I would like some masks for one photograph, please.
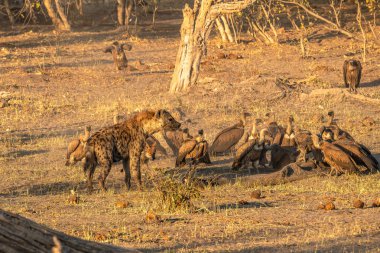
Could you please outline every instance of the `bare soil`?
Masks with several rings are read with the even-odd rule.
[[[45,26],[18,33],[2,32],[0,38],[0,95],[11,97],[10,106],[0,109],[0,208],[19,214],[63,232],[86,239],[149,251],[184,252],[224,251],[233,252],[285,252],[316,251],[339,252],[380,252],[380,209],[371,207],[374,200],[380,197],[380,174],[364,176],[316,177],[281,185],[267,186],[241,179],[248,177],[257,178],[244,172],[234,173],[230,171],[232,156],[213,158],[213,165],[200,167],[199,175],[228,175],[231,180],[222,185],[204,188],[194,204],[199,208],[198,212],[179,211],[175,213],[167,213],[157,209],[158,193],[148,186],[142,192],[125,190],[119,164],[114,166],[107,181],[109,189],[106,193],[96,192],[90,195],[85,192],[84,177],[80,166],[64,167],[67,143],[90,125],[94,130],[112,124],[112,117],[116,112],[126,114],[145,109],[167,108],[194,133],[199,129],[204,129],[206,138],[210,143],[220,130],[236,123],[242,111],[249,111],[256,117],[263,117],[268,112],[273,112],[282,125],[291,113],[300,127],[315,132],[319,127],[318,116],[334,109],[338,119],[338,124],[379,158],[380,151],[380,44],[370,41],[366,61],[363,65],[362,83],[358,95],[348,94],[343,87],[342,72],[343,61],[347,58],[361,59],[361,42],[327,31],[323,26],[315,25],[308,45],[309,57],[302,59],[294,31],[283,31],[280,35],[280,45],[266,46],[253,41],[219,47],[220,41],[214,35],[209,43],[208,54],[202,64],[199,83],[189,91],[177,94],[168,93],[178,45],[181,14],[179,5],[178,10],[162,11],[154,30],[147,26],[138,26],[138,35],[127,38],[134,48],[127,55],[131,65],[137,69],[129,71],[115,71],[110,54],[102,53],[103,49],[115,40],[125,41],[125,33],[112,27],[86,27],[70,33],[58,33]],[[275,81],[279,76],[300,83],[300,88],[281,99]],[[143,167],[144,183],[149,172],[174,167],[174,157],[161,157],[150,163],[149,168]],[[336,211],[317,210],[319,203],[334,199]],[[147,223],[144,218],[150,209],[161,217],[161,222]],[[70,204],[67,200],[72,189],[77,190],[80,198],[79,204]],[[242,55],[243,59],[219,59],[215,57],[221,52]],[[355,209],[352,204],[358,197],[366,203],[364,209]],[[256,189],[263,191],[264,199],[253,199],[250,193]],[[129,202],[127,208],[120,208],[115,205],[119,201]],[[142,61],[145,66],[139,66],[138,61]],[[179,110],[185,114],[181,118]]]

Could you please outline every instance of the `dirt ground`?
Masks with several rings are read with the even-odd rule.
[[[147,186],[143,192],[125,190],[119,164],[114,166],[107,180],[109,191],[86,194],[81,166],[64,167],[67,143],[89,124],[95,130],[111,124],[114,113],[128,114],[143,109],[168,109],[193,133],[204,128],[206,138],[210,143],[220,130],[236,123],[241,112],[246,111],[261,119],[268,112],[274,112],[278,121],[283,125],[290,114],[294,115],[296,125],[314,132],[319,128],[318,116],[334,109],[338,120],[338,124],[379,158],[380,150],[380,44],[371,40],[363,70],[362,84],[357,95],[348,94],[343,87],[342,66],[344,60],[350,58],[362,59],[361,43],[329,31],[322,26],[314,26],[308,44],[309,57],[301,58],[296,34],[291,31],[282,31],[279,45],[268,46],[252,41],[220,47],[218,37],[213,35],[209,44],[208,56],[203,59],[199,83],[189,91],[177,94],[168,93],[179,40],[181,13],[179,9],[162,10],[154,30],[146,25],[138,26],[138,35],[127,38],[134,48],[127,55],[131,65],[137,68],[132,71],[115,71],[110,54],[103,53],[104,48],[115,40],[125,41],[125,33],[110,26],[82,28],[69,34],[54,33],[50,27],[35,27],[18,33],[6,31],[0,33],[0,94],[11,97],[10,106],[0,109],[0,208],[19,214],[68,234],[91,240],[140,249],[145,252],[224,252],[297,252],[312,251],[335,252],[380,252],[380,209],[371,207],[374,200],[380,197],[380,174],[365,176],[315,177],[291,183],[272,186],[244,183],[240,179],[257,176],[230,172],[232,156],[212,157],[213,165],[201,167],[200,174],[231,175],[236,179],[223,185],[203,189],[199,198],[194,203],[201,211],[168,213],[157,210],[157,192]],[[287,78],[300,84],[298,89],[282,99],[274,81],[278,77]],[[150,163],[149,170],[154,170],[173,167],[175,158],[159,156],[157,160]],[[319,203],[334,198],[337,210],[331,211],[317,210]],[[161,223],[147,223],[144,218],[149,209],[161,216]],[[80,197],[80,204],[72,205],[66,201],[72,189],[76,189]],[[242,55],[243,59],[219,59],[215,57],[221,52]],[[365,209],[354,209],[352,202],[358,197],[366,203]],[[262,190],[264,199],[252,199],[251,192],[256,189]],[[119,208],[114,205],[118,201],[129,202],[128,208]],[[363,120],[369,117],[373,120],[372,125]],[[150,171],[144,166],[144,176]],[[380,29],[375,30],[380,37]]]

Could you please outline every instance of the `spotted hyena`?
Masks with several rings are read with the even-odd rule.
[[[128,189],[130,189],[131,183],[131,173],[135,181],[139,190],[141,190],[140,158],[146,144],[146,140],[148,136],[161,130],[175,130],[180,128],[181,124],[174,119],[169,112],[162,110],[156,111],[144,111],[137,114],[125,121],[111,126],[100,129],[98,132],[94,133],[88,141],[86,147],[86,159],[83,168],[87,176],[87,187],[90,192],[92,188],[92,178],[96,167],[100,166],[102,170],[99,177],[99,184],[101,189],[105,190],[105,181],[111,169],[112,163],[122,161],[125,174],[125,182]]]

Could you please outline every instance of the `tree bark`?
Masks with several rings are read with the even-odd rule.
[[[216,25],[219,31],[219,33],[221,37],[223,42],[226,42],[227,40],[227,36],[223,25],[219,17],[217,19],[216,17],[215,23],[216,21]]]
[[[229,42],[232,43],[234,42],[234,39],[232,35],[231,30],[229,26],[228,22],[225,16],[224,15],[220,15],[222,16],[220,17],[223,22],[224,26],[224,29],[227,36]]]
[[[126,0],[117,0],[117,11],[118,25],[121,26],[125,25],[125,14]]]
[[[62,29],[60,30],[70,31],[71,29],[71,27],[68,21],[66,14],[65,14],[63,9],[61,5],[60,4],[59,0],[55,0],[57,11],[59,15],[62,22]]]
[[[183,22],[181,26],[181,40],[176,59],[175,67],[170,86],[170,92],[177,92],[185,90],[194,85],[197,81],[199,74],[200,63],[202,56],[206,54],[207,50],[207,41],[213,24],[217,17],[223,14],[235,13],[240,11],[257,0],[245,0],[229,2],[217,2],[213,0],[195,0],[193,10],[187,4],[183,10]]]
[[[58,1],[59,0],[55,0],[56,6],[58,13],[56,12],[53,5],[52,0],[44,0],[44,4],[48,14],[51,19],[53,23],[53,24],[57,29],[65,31],[70,31],[71,29],[71,27],[63,10]]]
[[[192,10],[187,4],[183,10],[183,22],[181,28],[181,41],[179,50],[177,56],[174,73],[170,89],[171,92],[177,92],[188,88],[196,83],[198,77],[199,71],[200,60],[206,49],[206,42],[210,27],[211,19],[208,17],[211,5],[214,0],[203,0],[199,9],[199,12],[195,11],[199,7],[195,6]]]
[[[4,0],[4,6],[7,13],[7,15],[9,19],[11,25],[13,26],[15,23],[14,17],[13,14],[10,9],[9,4],[9,0]]]
[[[140,252],[136,250],[124,248],[93,242],[70,236],[34,222],[21,216],[10,213],[0,209],[0,252],[7,252],[11,253],[22,252],[26,253],[39,252],[44,252],[63,253],[74,252],[78,253],[83,252],[111,252]]]

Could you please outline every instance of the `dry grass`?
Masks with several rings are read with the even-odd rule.
[[[282,44],[270,47],[254,43],[227,46],[223,51],[244,55],[242,60],[212,59],[221,50],[216,47],[217,41],[211,40],[208,55],[212,66],[205,65],[201,72],[199,85],[190,91],[174,95],[167,93],[172,71],[167,67],[174,62],[177,48],[177,38],[143,38],[133,38],[134,49],[127,55],[132,62],[142,60],[151,67],[149,71],[119,72],[114,70],[110,56],[101,52],[103,48],[120,35],[116,30],[100,32],[77,32],[61,35],[50,32],[33,32],[0,38],[0,43],[7,45],[0,52],[1,90],[11,93],[10,107],[0,109],[0,176],[3,180],[0,189],[0,207],[15,212],[62,231],[82,238],[138,248],[148,251],[182,252],[227,251],[376,251],[379,247],[379,209],[371,207],[371,203],[379,197],[380,175],[363,176],[319,177],[276,186],[246,185],[239,180],[246,175],[230,173],[231,157],[213,158],[213,166],[199,168],[198,175],[224,175],[230,179],[226,184],[200,189],[200,195],[193,202],[200,212],[191,212],[169,208],[170,204],[159,208],[160,193],[148,184],[144,192],[125,191],[120,165],[115,165],[107,181],[110,191],[86,195],[81,167],[64,167],[65,149],[68,141],[82,131],[86,125],[92,125],[94,131],[111,123],[115,112],[126,114],[146,108],[181,108],[185,113],[183,120],[193,134],[202,127],[209,142],[222,129],[235,123],[242,111],[249,111],[256,117],[264,117],[266,112],[274,112],[278,121],[283,124],[290,113],[301,127],[315,132],[319,127],[314,115],[324,114],[329,110],[335,110],[339,125],[368,147],[376,155],[380,154],[379,106],[338,95],[315,97],[307,95],[310,90],[342,87],[340,69],[346,52],[354,52],[354,57],[360,58],[360,44],[338,37],[328,37],[320,43],[310,42],[310,59],[300,59],[297,45]],[[380,54],[379,45],[373,44],[364,66],[362,94],[376,99],[380,98],[378,61]],[[277,76],[305,82],[305,96],[296,95],[280,100],[270,101],[279,94],[274,82]],[[150,169],[143,167],[143,180],[158,174],[155,169],[173,167],[174,159],[162,157],[150,164]],[[320,203],[333,196],[336,210],[327,212],[316,208]],[[67,202],[71,189],[78,192],[80,201],[74,205]],[[160,218],[158,222],[146,223],[146,214],[152,211]],[[367,204],[364,209],[353,209],[352,202],[359,198]],[[365,126],[360,122],[369,115],[378,123],[372,126]],[[252,190],[262,190],[263,198],[257,199],[251,197]],[[171,22],[178,31],[179,17]],[[125,208],[118,208],[117,202],[129,203]]]

